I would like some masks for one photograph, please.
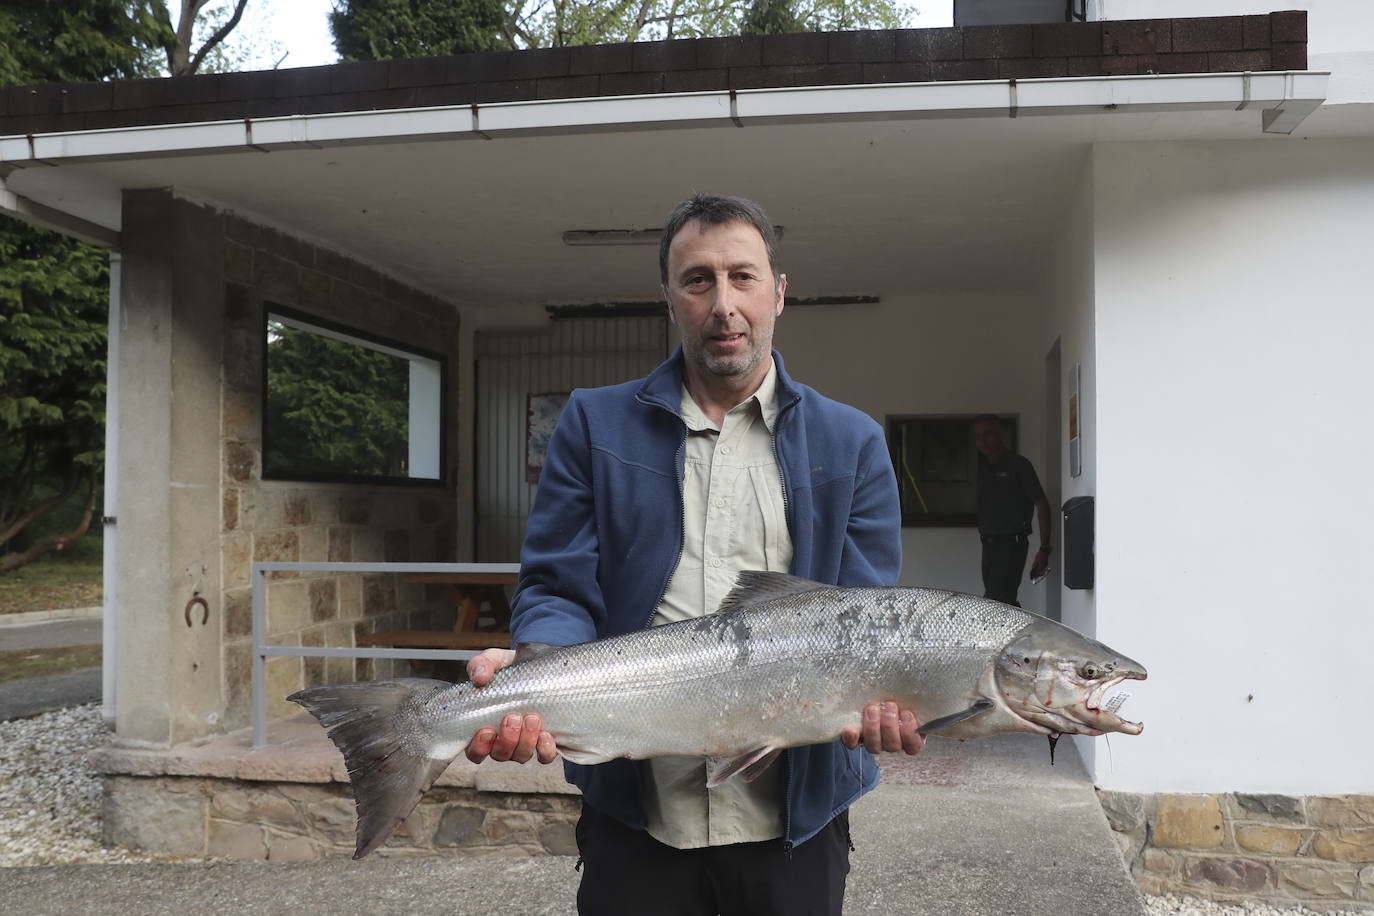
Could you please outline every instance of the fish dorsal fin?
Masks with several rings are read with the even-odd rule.
[[[521,642],[516,645],[516,662],[523,662],[532,660],[546,654],[556,648],[546,643],[538,642]]]
[[[821,583],[783,573],[753,570],[739,572],[733,587],[722,602],[717,613],[721,613],[743,607],[753,606],[781,598],[789,597],[829,587]]]

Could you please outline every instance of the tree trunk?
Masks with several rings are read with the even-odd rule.
[[[95,474],[91,473],[88,479],[88,494],[83,514],[78,524],[71,530],[63,534],[52,536],[36,543],[24,552],[0,557],[0,573],[4,573],[25,565],[52,551],[64,549],[81,538],[88,530],[93,514],[97,496],[97,491]]]

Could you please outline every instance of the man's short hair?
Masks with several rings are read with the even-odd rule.
[[[764,243],[776,287],[779,275],[776,260],[777,237],[772,224],[761,207],[752,201],[739,197],[704,194],[698,193],[678,204],[670,214],[661,234],[659,258],[661,281],[666,289],[669,252],[673,238],[688,222],[699,221],[704,226],[718,226],[736,222],[751,224],[759,233]]]

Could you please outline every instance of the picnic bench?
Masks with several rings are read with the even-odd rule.
[[[358,636],[355,643],[360,647],[386,646],[400,648],[475,650],[510,647],[510,609],[504,586],[516,584],[518,574],[514,572],[442,572],[405,575],[404,582],[445,585],[450,589],[458,613],[452,631],[389,630]],[[489,624],[483,624],[483,616],[492,618]]]

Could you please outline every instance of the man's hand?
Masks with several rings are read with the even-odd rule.
[[[923,747],[925,738],[915,732],[919,725],[912,710],[900,710],[894,701],[868,703],[863,712],[862,729],[856,726],[846,727],[841,734],[841,741],[852,750],[861,745],[872,753],[903,751],[909,755],[917,754]]]
[[[551,763],[557,756],[557,748],[553,736],[542,728],[542,718],[536,714],[511,714],[504,718],[499,728],[483,727],[475,733],[465,752],[468,759],[474,763],[479,763],[488,758],[498,761],[513,761],[524,764],[536,756],[540,763]],[[514,661],[515,651],[502,649],[487,649],[468,662],[467,670],[470,681],[477,687],[485,686],[496,672]]]
[[[1049,553],[1045,548],[1041,548],[1035,555],[1029,574],[1029,578],[1033,583],[1045,576],[1048,571],[1049,561]]]

